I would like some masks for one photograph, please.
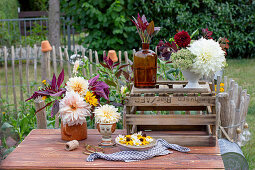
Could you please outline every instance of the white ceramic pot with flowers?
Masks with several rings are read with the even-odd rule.
[[[108,104],[101,106],[96,108],[94,112],[95,114],[95,120],[97,124],[97,128],[100,133],[102,136],[102,140],[100,143],[101,146],[110,146],[114,145],[114,142],[112,140],[111,136],[114,132],[116,128],[116,123],[119,121],[120,117],[120,113],[118,113],[118,109],[111,105],[106,105]]]
[[[171,58],[173,62],[177,67],[181,68],[182,72],[183,75],[188,82],[185,88],[200,88],[200,86],[198,82],[200,78],[204,75],[207,76],[212,75],[218,71],[222,70],[222,69],[226,64],[225,53],[220,46],[220,44],[212,39],[206,39],[202,38],[200,39],[195,41],[191,43],[189,47],[185,48],[182,49],[177,52],[172,54]]]

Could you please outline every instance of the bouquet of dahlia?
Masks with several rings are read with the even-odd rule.
[[[61,86],[64,80],[64,71],[63,69],[57,79],[54,73],[51,81],[47,80],[42,80],[43,86],[39,90],[34,92],[32,96],[25,101],[41,98],[44,100],[47,99],[48,103],[42,108],[35,112],[36,113],[48,106],[53,105],[51,111],[51,117],[55,116],[59,111],[61,119],[64,125],[67,124],[70,126],[81,124],[81,125],[86,121],[86,117],[91,115],[91,109],[96,106],[100,105],[100,98],[102,97],[108,100],[109,92],[109,87],[106,83],[102,81],[98,81],[99,75],[96,76],[89,80],[87,80],[81,76],[76,76],[72,77],[66,82],[65,86]],[[77,65],[74,65],[74,70],[76,69]]]
[[[201,35],[199,35],[199,30],[194,31],[191,36],[185,31],[178,32],[174,37],[170,39],[170,42],[161,40],[158,44],[157,48],[160,53],[161,59],[166,60],[171,60],[175,66],[180,68],[183,70],[190,70],[190,71],[200,75],[207,75],[205,76],[213,75],[215,72],[219,71],[226,66],[226,58],[225,60],[226,51],[229,47],[228,43],[229,41],[225,38],[219,38],[217,42],[211,37],[213,33],[206,28],[201,30]],[[193,40],[194,37],[198,37],[199,39]]]

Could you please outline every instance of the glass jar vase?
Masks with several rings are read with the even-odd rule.
[[[142,50],[139,51],[135,53],[134,58],[134,66],[133,64],[134,72],[134,86],[138,88],[154,88],[156,84],[157,76],[157,56],[155,52],[149,49],[149,44],[147,43],[143,43],[142,46]]]

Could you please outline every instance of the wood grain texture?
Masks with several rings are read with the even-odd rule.
[[[164,156],[155,157],[149,160],[127,163],[102,160],[103,159],[97,159],[93,162],[86,162],[87,155],[82,154],[84,147],[84,143],[95,145],[101,141],[101,136],[96,129],[88,129],[88,138],[80,142],[79,148],[70,152],[65,150],[65,141],[61,140],[60,133],[60,129],[37,129],[32,131],[17,148],[2,162],[1,167],[3,169],[224,169],[223,162],[220,153],[218,145],[215,147],[190,147],[191,151],[190,153],[183,153],[172,151],[175,153]],[[111,153],[119,151],[118,146],[113,148],[106,148],[105,153]],[[117,134],[124,134],[125,130],[116,130],[112,137],[115,138]]]
[[[5,90],[6,98],[7,103],[8,101],[8,65],[7,60],[8,58],[7,49],[5,46],[3,50],[4,52],[4,56],[5,70],[5,88],[6,92]]]
[[[213,125],[215,124],[216,114],[206,115],[143,115],[130,114],[126,115],[126,122],[127,124],[144,125]]]
[[[13,96],[15,109],[17,110],[17,101],[16,97],[15,82],[15,50],[13,45],[11,48],[12,62],[12,82]]]
[[[69,78],[72,76],[71,73],[71,68],[69,60],[69,57],[68,52],[66,47],[64,50],[64,53],[66,60],[68,68],[68,72]]]
[[[38,49],[36,45],[35,44],[33,50],[34,64],[34,79],[36,83],[37,81],[37,61],[38,53]],[[37,89],[37,83],[35,86],[35,89]]]
[[[29,70],[30,58],[31,52],[31,48],[32,47],[28,46],[26,52],[26,79],[27,89],[27,93],[30,94],[30,87],[29,76],[30,78]]]
[[[46,113],[46,109],[45,108],[43,109],[36,114],[37,122],[37,128],[40,129],[46,129],[47,127]],[[45,102],[42,100],[38,98],[39,99],[36,99],[34,103],[35,103],[35,109],[38,110],[45,106]]]
[[[22,59],[21,61],[22,57],[22,47],[20,44],[19,59],[19,75],[20,89],[20,100],[23,101],[24,101],[23,92],[23,82],[22,67]]]

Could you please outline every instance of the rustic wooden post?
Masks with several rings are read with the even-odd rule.
[[[51,76],[49,74],[49,70],[50,69],[46,68],[50,66],[48,61],[50,58],[50,52],[52,49],[52,48],[47,40],[41,42],[41,50],[43,54],[41,66],[41,80],[46,80],[47,78],[47,76]],[[37,128],[40,129],[46,129],[47,127],[46,114],[46,110],[45,108],[36,114],[37,120]],[[38,110],[45,106],[45,102],[40,98],[36,98],[38,99],[35,99],[35,106],[36,110]]]
[[[56,53],[55,46],[52,47],[53,62],[54,73],[57,77],[57,68],[56,57]],[[59,114],[58,112],[55,116],[55,128],[59,128]]]
[[[54,73],[57,77],[57,68],[56,57],[56,53],[55,46],[53,46],[52,52],[53,60],[53,65]]]
[[[13,93],[14,100],[15,110],[17,110],[17,102],[16,97],[15,82],[15,53],[13,45],[11,48],[12,60],[12,79]]]
[[[34,52],[34,77],[36,83],[37,81],[37,63],[38,49],[36,45],[34,45],[34,50],[33,48]],[[37,87],[37,85],[34,86]]]
[[[37,113],[36,112],[37,124],[37,129],[46,129],[47,127],[46,114],[46,110],[45,108],[43,109]],[[39,99],[35,99],[35,106],[36,110],[38,110],[45,106],[45,102],[42,100],[38,98]]]
[[[61,47],[59,47],[60,61],[60,66],[62,70],[63,68],[63,58],[62,51]]]
[[[90,73],[88,74],[92,75],[93,74],[93,70],[92,61],[93,63],[92,55],[92,51],[93,50],[89,49],[89,60],[91,64],[90,65]]]
[[[124,52],[125,60],[125,64],[129,64],[128,59],[128,55],[127,51]],[[130,66],[128,66],[127,69],[128,73],[130,70]]]
[[[68,52],[66,47],[64,50],[64,55],[65,55],[68,68],[68,73],[70,79],[71,76],[71,70],[70,65]]]
[[[225,127],[229,125],[229,121],[228,123],[229,119],[230,112],[229,99],[229,94],[225,92],[223,93],[219,93],[218,96],[218,102],[219,102],[221,106],[221,110],[220,112],[221,114],[220,113],[221,126]]]
[[[31,50],[30,46],[27,46],[26,55],[26,77],[27,91],[29,95],[30,93],[30,89],[29,76],[30,78],[29,71],[30,57]]]
[[[122,56],[121,51],[118,52],[119,58],[119,62],[121,65],[121,60]]]
[[[84,58],[85,60],[85,48],[83,48],[81,49],[82,53],[82,60]],[[83,76],[86,76],[86,72],[84,66],[82,69]],[[84,62],[84,64],[85,64],[85,63]]]
[[[20,84],[20,97],[21,101],[24,101],[23,94],[23,82],[22,67],[22,47],[20,44],[20,51],[19,55],[20,53],[19,58],[19,70]]]
[[[48,41],[46,40],[47,41],[42,41],[41,46],[41,50],[43,53],[42,61],[42,65],[41,68],[42,66],[41,72],[42,80],[46,80],[47,78],[47,76],[49,76],[48,78],[50,78],[51,77],[49,72],[50,72],[49,68],[47,68],[51,65],[49,65],[49,61],[48,61],[50,58],[50,52],[52,49],[52,48]]]
[[[95,53],[96,65],[98,64],[99,64],[98,54],[96,50]],[[97,66],[96,66],[96,70],[98,73],[98,69],[99,70]]]
[[[217,82],[216,89],[216,93],[217,95],[220,91],[220,78],[221,80],[220,76],[217,76]]]
[[[9,102],[8,99],[8,69],[7,65],[8,67],[7,58],[8,58],[7,49],[8,48],[4,47],[4,54],[5,68],[5,80],[6,94],[6,102],[8,103]]]
[[[216,135],[219,139],[221,137],[220,134],[221,134],[219,130],[220,130],[219,127],[221,123],[220,117],[221,107],[220,101],[219,103],[217,99],[216,104]]]
[[[228,88],[228,83],[227,78],[228,80],[227,76],[224,76],[224,91],[227,92]]]

